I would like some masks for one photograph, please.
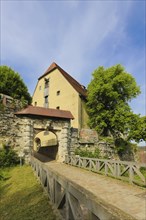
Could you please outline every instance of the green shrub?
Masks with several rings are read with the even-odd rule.
[[[134,155],[137,151],[137,145],[132,143],[128,141],[123,139],[124,138],[119,138],[115,140],[115,145],[117,153],[120,158],[120,160],[123,160],[134,161]]]
[[[13,166],[19,163],[19,158],[15,151],[9,146],[5,145],[4,145],[2,149],[0,149],[0,167],[8,167]]]
[[[8,175],[9,171],[9,168],[0,168],[0,181],[4,181],[8,179],[9,179],[9,173]]]
[[[75,150],[75,155],[79,155],[81,157],[96,158],[100,158],[100,150],[97,148],[93,151],[86,149],[79,149],[81,148]]]
[[[99,136],[99,141],[102,141],[108,144],[109,145],[114,145],[114,141],[113,137],[107,136],[108,137]]]

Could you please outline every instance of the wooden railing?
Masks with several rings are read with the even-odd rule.
[[[89,191],[73,182],[68,180],[67,178],[56,172],[55,172],[49,167],[32,156],[31,159],[31,165],[46,192],[47,193],[50,200],[60,212],[61,215],[63,220],[103,220],[108,219],[106,220],[114,219],[121,220],[134,219],[132,218],[128,218],[126,214],[120,211],[119,209],[117,210],[108,205],[107,205],[101,200],[93,195]],[[61,218],[57,218],[58,220]]]
[[[119,179],[125,180],[131,182],[129,183],[134,183],[142,186],[146,186],[146,164],[142,164],[133,162],[123,161],[109,160],[101,159],[89,158],[77,156],[72,156],[66,155],[65,158],[65,163],[71,165],[89,170],[94,172],[103,174],[109,176]]]

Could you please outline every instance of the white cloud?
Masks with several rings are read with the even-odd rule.
[[[74,67],[76,63],[76,66],[79,71],[82,66],[85,66],[85,61],[88,57],[88,53],[90,53],[101,44],[110,32],[118,26],[119,19],[116,15],[116,5],[107,3],[103,5],[99,2],[86,3],[83,10],[79,13],[80,8],[78,8],[78,13],[72,17],[65,13],[60,16],[58,16],[59,10],[58,7],[54,16],[50,15],[50,8],[55,12],[56,8],[52,9],[54,5],[48,2],[44,4],[44,8],[39,2],[21,2],[4,2],[2,5],[2,18],[3,16],[2,25],[2,55],[4,59],[8,57],[8,55],[18,59],[25,59],[29,64],[32,59],[36,63],[48,62],[49,57],[56,58],[64,63],[69,63],[68,66],[70,66],[72,62]],[[71,4],[67,3],[67,6],[73,6],[69,8],[70,11],[74,5],[77,8],[78,4],[73,3]],[[55,26],[53,20],[56,15],[61,20],[55,21]]]
[[[108,1],[84,1],[86,2],[78,1],[21,1],[2,1],[2,12],[1,16],[2,20],[1,25],[1,58],[2,64],[10,65],[17,68],[16,71],[21,73],[31,92],[33,91],[37,78],[47,69],[51,62],[55,61],[78,80],[86,85],[87,85],[91,78],[91,72],[100,65],[106,66],[110,66],[120,62],[125,66],[127,71],[132,73],[137,80],[138,84],[142,85],[144,73],[144,51],[136,45],[132,45],[132,35],[127,27],[129,16],[132,15],[133,9],[137,3],[130,1],[124,2]],[[143,99],[143,92],[137,102]],[[137,107],[137,111],[140,111]]]

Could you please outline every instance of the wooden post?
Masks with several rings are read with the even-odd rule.
[[[131,163],[129,166],[129,182],[132,183],[133,183],[133,173],[134,175],[133,169],[133,165]]]
[[[107,161],[103,162],[105,163],[105,175],[109,174],[108,173],[108,168]]]

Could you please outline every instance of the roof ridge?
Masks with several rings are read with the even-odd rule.
[[[30,105],[25,108],[15,113],[17,115],[34,115],[41,116],[50,117],[63,118],[70,119],[74,119],[73,115],[72,114],[69,110],[62,110],[50,108],[48,108]]]
[[[58,66],[54,61],[47,69],[43,75],[38,78],[40,79],[41,78],[49,72],[58,67]]]
[[[60,66],[54,62],[53,62],[42,76],[41,76],[37,79],[39,80],[44,77],[55,69],[57,68],[62,74],[66,79],[73,87],[78,93],[85,97],[88,95],[86,93],[87,91],[84,85],[82,85],[75,79],[63,69]]]
[[[68,77],[69,77],[75,81],[75,82],[81,86],[82,86],[79,82],[70,75],[63,69],[58,65],[57,65],[59,68],[60,69],[64,72],[66,72],[64,73],[68,75]]]

